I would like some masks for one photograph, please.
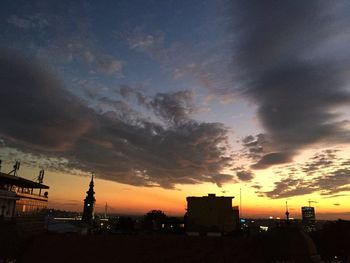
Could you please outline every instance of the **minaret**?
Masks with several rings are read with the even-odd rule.
[[[94,188],[93,173],[91,179],[89,186],[89,190],[85,193],[87,193],[86,197],[84,200],[84,209],[83,211],[82,222],[89,224],[91,224],[93,219],[94,219],[94,211],[95,201],[96,201],[94,196],[95,192],[94,193]]]

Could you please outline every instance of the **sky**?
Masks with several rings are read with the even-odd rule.
[[[107,202],[110,212],[124,214],[142,214],[152,209],[160,209],[171,215],[184,215],[187,196],[203,196],[209,193],[234,197],[233,206],[242,202],[242,215],[251,217],[284,216],[284,202],[288,201],[291,217],[300,217],[300,208],[312,200],[319,218],[350,218],[350,121],[350,71],[350,22],[348,1],[230,1],[226,0],[158,1],[5,1],[0,11],[0,156],[3,172],[10,171],[15,160],[21,161],[20,176],[33,180],[41,169],[46,169],[44,183],[50,186],[49,207],[81,212],[91,173],[95,173],[96,210],[102,212]]]

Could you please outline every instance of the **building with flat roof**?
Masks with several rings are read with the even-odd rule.
[[[195,232],[204,233],[215,232],[219,232],[223,234],[227,233],[231,233],[239,228],[239,212],[238,207],[232,208],[232,200],[234,197],[221,196],[217,196],[214,194],[208,194],[208,196],[198,197],[187,197],[187,211],[185,217],[185,226],[186,232]]]
[[[316,228],[316,221],[315,208],[310,206],[305,206],[301,208],[302,216],[302,222],[306,231],[309,232],[314,231]]]
[[[316,220],[315,211],[314,207],[309,206],[305,206],[301,208],[302,216],[302,221],[306,223],[310,222],[314,222]]]
[[[0,218],[10,219],[16,216],[26,215],[30,214],[34,214],[40,212],[47,207],[48,199],[48,192],[43,192],[42,189],[49,189],[49,186],[20,177],[16,175],[8,174],[0,172]]]

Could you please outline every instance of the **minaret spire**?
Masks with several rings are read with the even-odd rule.
[[[95,194],[94,189],[94,183],[93,178],[94,180],[94,175],[92,172],[91,180],[90,182],[88,191],[85,193],[87,194],[85,199],[84,200],[84,208],[83,213],[82,220],[84,223],[91,224],[93,219],[94,219],[94,212],[95,200],[96,202],[94,195]]]
[[[89,186],[91,188],[95,187],[94,186],[94,180],[93,182],[94,177],[94,173],[92,171],[91,175],[92,173],[91,178],[91,180]]]

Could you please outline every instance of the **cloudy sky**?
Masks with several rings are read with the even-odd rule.
[[[349,218],[350,170],[350,111],[348,107],[350,100],[350,49],[350,4],[346,1],[179,1],[124,1],[4,1],[1,9],[0,32],[0,156],[3,162],[2,172],[9,171],[14,160],[22,161],[21,176],[32,179],[42,167],[46,170],[46,183],[50,185],[50,207],[80,211],[91,172],[95,172],[97,209],[102,209],[106,201],[115,213],[142,213],[151,209],[161,209],[170,214],[184,214],[185,196],[213,194],[235,196],[234,204],[239,204],[239,189],[242,188],[243,213],[248,216],[283,215],[283,205],[287,199],[293,216],[299,217],[301,206],[313,200],[320,217]]]

